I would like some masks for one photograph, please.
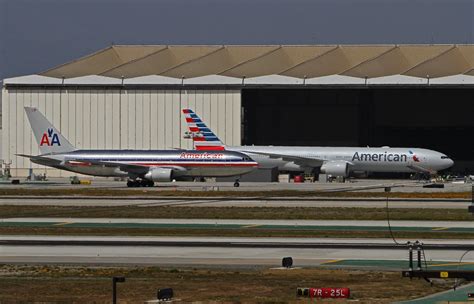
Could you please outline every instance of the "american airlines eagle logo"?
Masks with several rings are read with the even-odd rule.
[[[413,151],[409,150],[410,155],[411,155],[414,162],[420,162],[420,159],[415,155]]]
[[[40,146],[55,146],[53,145],[61,146],[61,145],[58,134],[54,132],[55,131],[51,128],[48,128],[47,132],[44,132],[40,142]]]

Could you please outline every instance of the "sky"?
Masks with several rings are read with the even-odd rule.
[[[474,0],[284,0],[80,0],[0,0],[0,79],[24,75],[35,74],[86,55],[114,44],[411,44],[474,44]]]

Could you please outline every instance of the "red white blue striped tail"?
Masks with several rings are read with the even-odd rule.
[[[185,116],[185,119],[189,129],[196,150],[225,150],[225,145],[221,141],[206,125],[196,113],[190,109],[183,109],[182,111]]]

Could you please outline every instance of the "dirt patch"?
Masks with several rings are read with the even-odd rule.
[[[0,227],[0,235],[53,235],[106,236],[179,236],[246,237],[292,237],[325,238],[391,238],[389,231],[370,231],[332,230],[279,229],[247,228],[242,229],[238,228],[221,228],[217,229],[209,228],[200,229],[192,228],[80,228],[59,226],[57,227]],[[413,239],[474,239],[474,234],[470,233],[440,231],[424,232],[397,231],[393,233],[396,238]]]
[[[126,277],[126,282],[118,284],[118,295],[119,303],[138,303],[155,298],[157,289],[168,287],[174,288],[175,297],[187,302],[192,301],[243,302],[272,302],[276,303],[305,302],[309,301],[296,298],[296,287],[350,287],[352,298],[363,303],[384,303],[420,297],[449,288],[449,285],[437,285],[431,286],[424,281],[402,278],[399,272],[362,271],[354,270],[304,269],[299,270],[239,269],[207,269],[140,267],[119,268],[107,267],[99,267],[21,266],[2,265],[0,269],[0,303],[38,302],[71,303],[111,302],[111,276],[122,275]]]
[[[19,217],[66,217],[89,218],[137,218],[214,219],[262,219],[315,220],[387,220],[387,213],[385,208],[341,208],[331,207],[327,208],[311,207],[184,207],[164,206],[142,207],[136,206],[106,207],[91,207],[43,206],[20,206],[6,205],[0,207],[0,214],[2,218]],[[390,208],[390,220],[453,221],[472,221],[472,215],[465,210],[449,209],[416,209]]]
[[[0,196],[45,196],[53,198],[57,198],[57,196],[118,196],[167,197],[190,197],[195,198],[200,197],[204,198],[211,197],[225,197],[229,198],[236,197],[255,197],[259,198],[274,197],[344,197],[367,198],[373,197],[410,198],[435,198],[470,199],[472,195],[471,192],[390,192],[390,193],[366,191],[336,192],[312,191],[288,190],[247,191],[202,191],[180,190],[158,190],[154,189],[150,190],[142,189],[92,188],[71,188],[51,189],[5,188],[0,190]]]

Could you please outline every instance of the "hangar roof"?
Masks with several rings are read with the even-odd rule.
[[[217,75],[223,79],[236,78],[251,78],[271,75],[289,78],[310,79],[337,75],[364,79],[377,78],[395,75],[423,78],[436,78],[462,74],[474,77],[474,45],[260,45],[114,45],[68,63],[52,68],[39,75],[57,78],[72,78],[95,75],[112,78],[124,79],[155,75],[167,78],[186,79],[213,75]]]

